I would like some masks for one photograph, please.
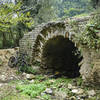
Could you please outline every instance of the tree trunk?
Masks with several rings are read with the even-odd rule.
[[[3,48],[7,47],[6,46],[6,42],[7,42],[5,33],[2,33],[3,37],[2,44],[3,42]]]

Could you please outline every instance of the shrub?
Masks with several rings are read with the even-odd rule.
[[[93,16],[86,26],[85,31],[80,33],[76,34],[75,38],[77,38],[75,40],[77,44],[79,44],[83,47],[85,47],[91,49],[97,50],[100,49],[100,35],[99,37],[100,33],[100,14],[94,14]]]

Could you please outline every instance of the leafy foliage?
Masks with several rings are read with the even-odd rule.
[[[15,5],[11,3],[9,4],[4,4],[0,5],[0,40],[1,44],[0,48],[4,47],[3,48],[7,47],[5,48],[9,47],[18,46],[19,44],[19,39],[21,39],[22,38],[24,33],[22,32],[29,31],[27,30],[31,29],[31,27],[33,23],[33,19],[30,17],[29,12],[26,14],[21,13],[21,3],[19,3],[16,5]]]
[[[89,13],[92,9],[92,7],[90,5],[90,0],[62,0],[62,2],[58,3],[58,12],[59,10],[58,16],[60,17],[64,17],[65,16],[70,17],[85,13]]]
[[[58,18],[64,18],[65,16],[70,17],[85,13],[89,13],[92,9],[93,8],[89,5],[90,1],[91,0],[21,0],[23,1],[23,5],[25,10],[25,12],[30,11],[32,16],[35,20],[35,23],[39,24],[45,22],[53,20],[56,20]]]
[[[96,16],[94,13],[94,15],[89,22],[86,27],[85,31],[81,33],[77,34],[76,35],[76,40],[79,45],[80,42],[81,45],[86,47],[90,49],[97,49],[95,50],[100,49],[100,35],[99,37],[100,33],[100,14],[97,13]]]
[[[66,93],[70,93],[69,92],[68,88],[59,87],[63,84],[65,86],[67,86],[67,84],[72,82],[72,80],[71,79],[61,78],[55,79],[51,79],[47,77],[47,78],[42,75],[37,75],[35,80],[34,83],[30,84],[28,83],[24,85],[17,85],[16,89],[20,91],[22,93],[20,94],[25,94],[29,96],[30,96],[30,97],[35,99],[37,96],[41,97],[41,99],[46,100],[52,100],[50,95],[45,93],[45,92],[46,88],[50,88],[53,89],[54,88],[58,91],[65,91]],[[42,97],[41,93],[44,93],[44,94]]]
[[[91,0],[91,3],[94,8],[96,8],[100,6],[100,0]]]
[[[21,92],[22,90],[23,95],[24,94],[30,95],[33,99],[34,98],[40,94],[44,89],[45,91],[45,85],[43,84],[39,84],[38,82],[38,84],[24,85],[16,88],[19,89]]]
[[[11,56],[8,63],[8,66],[12,68],[15,67],[16,67],[18,68],[18,72],[23,72],[35,74],[37,71],[36,70],[32,68],[31,64],[29,62],[30,59],[27,54],[21,53],[19,53],[17,52],[16,56]]]
[[[56,1],[58,0],[22,0],[23,4],[24,12],[26,13],[28,11],[32,12],[31,13],[31,15],[35,21],[35,24],[39,24],[45,22],[47,22],[56,18],[56,12],[57,8],[56,11],[54,7]]]

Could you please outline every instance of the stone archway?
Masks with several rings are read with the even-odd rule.
[[[88,17],[84,18],[74,19],[63,21],[50,22],[45,24],[42,24],[38,26],[32,31],[27,34],[26,33],[22,39],[21,41],[20,39],[20,52],[25,53],[27,53],[30,58],[30,62],[36,61],[36,60],[41,62],[42,55],[43,49],[43,47],[48,40],[54,37],[59,36],[68,37],[70,38],[71,34],[76,33],[73,30],[72,26],[69,24],[71,20],[71,22],[77,22],[78,26],[78,30],[81,31],[79,30],[84,30],[84,26],[89,18],[90,17]]]
[[[49,23],[42,28],[44,29],[41,30],[39,35],[37,35],[33,49],[32,57],[33,55],[33,60],[37,60],[40,61],[42,55],[40,54],[42,54],[43,46],[49,39],[57,36],[61,36],[65,37],[66,32],[65,28],[65,24],[60,22],[56,23]]]
[[[65,38],[64,36],[58,35],[60,36],[55,36],[51,38],[48,40],[47,41],[43,46],[41,54],[41,60],[42,66],[45,70],[49,71],[47,70],[51,70],[54,74],[57,71],[58,72],[62,74],[62,75],[66,75],[66,76],[71,78],[78,77],[80,75],[79,70],[80,69],[79,64],[82,59],[82,56],[80,56],[80,52],[79,52],[77,47],[75,47],[75,43],[74,43],[70,40],[68,39],[70,38]]]

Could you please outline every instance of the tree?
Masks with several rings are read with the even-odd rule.
[[[18,46],[19,44],[19,39],[21,39],[24,33],[30,29],[32,24],[33,24],[33,20],[30,16],[29,18],[29,12],[26,13],[28,14],[24,14],[20,11],[22,11],[21,7],[21,3],[19,3],[16,5],[15,5],[11,3],[9,4],[4,4],[0,5],[0,42],[2,46],[0,47],[6,48],[4,47]]]
[[[57,1],[58,0],[22,0],[23,4],[23,8],[25,9],[24,12],[30,11],[32,16],[35,21],[35,23],[41,24],[39,23],[47,22],[56,18],[57,16],[57,14],[55,13],[57,13],[54,6],[55,6],[55,5]]]
[[[95,9],[100,6],[100,0],[91,0],[92,5]]]
[[[85,13],[89,13],[90,11],[88,8],[90,7],[89,2],[90,4],[89,0],[61,0],[63,1],[59,3],[61,4],[57,5],[60,6],[58,8],[60,12],[59,13],[59,17],[67,16],[70,17],[74,16]]]

